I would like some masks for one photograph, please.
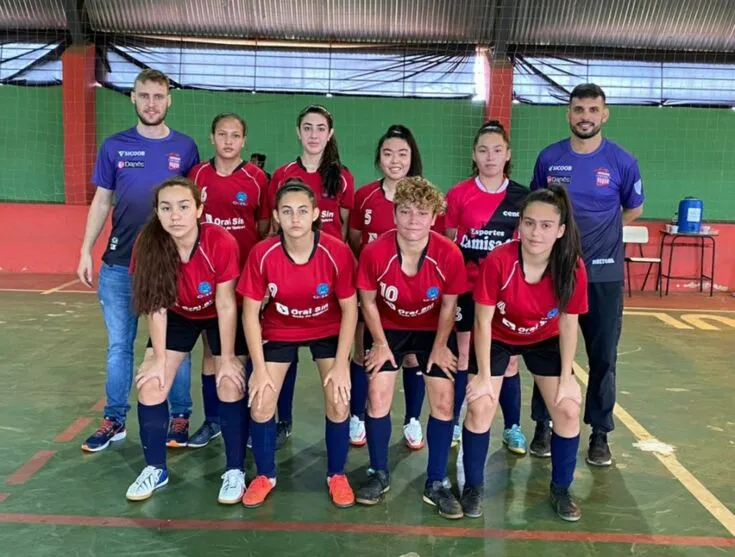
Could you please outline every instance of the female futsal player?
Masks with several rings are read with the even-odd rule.
[[[155,190],[155,213],[142,230],[135,246],[131,263],[133,275],[133,300],[135,312],[146,315],[150,337],[143,361],[136,377],[140,434],[146,466],[127,491],[126,497],[133,501],[146,500],[157,489],[168,483],[166,460],[166,436],[169,414],[166,397],[178,367],[202,333],[206,334],[211,352],[215,357],[216,380],[221,400],[228,403],[239,397],[241,407],[245,387],[242,361],[246,353],[245,340],[237,318],[235,283],[239,274],[237,242],[230,233],[217,225],[199,222],[203,209],[199,190],[195,184],[186,178],[176,177],[167,180]],[[222,428],[227,456],[228,469],[238,469],[243,485],[244,423],[231,424],[223,419]],[[220,492],[220,501],[229,495],[230,487]]]
[[[302,153],[296,160],[278,168],[270,181],[269,192],[270,209],[275,209],[275,197],[278,190],[289,178],[298,178],[311,188],[315,195],[320,215],[321,231],[346,241],[349,215],[354,203],[354,178],[347,168],[341,164],[336,139],[334,135],[334,118],[326,108],[320,105],[309,105],[300,112],[296,121],[296,132],[302,147]],[[284,382],[278,402],[277,444],[279,448],[291,434],[293,420],[292,416],[297,368],[297,359],[290,366]]]
[[[457,363],[456,338],[452,338],[458,294],[466,291],[466,278],[461,252],[448,238],[430,230],[437,214],[443,210],[443,196],[432,184],[420,177],[410,177],[399,181],[394,197],[395,230],[386,233],[364,248],[361,254],[357,281],[365,324],[366,371],[370,374],[366,428],[372,475],[356,494],[357,503],[375,505],[391,487],[388,466],[388,450],[391,433],[390,413],[398,364],[406,354],[416,354],[425,377],[431,412],[427,427],[428,453],[427,476],[423,498],[426,503],[437,507],[441,516],[454,519],[464,516],[458,500],[444,484],[453,426],[453,378]]]
[[[354,505],[354,495],[344,472],[349,444],[349,357],[357,320],[357,300],[354,283],[356,260],[346,243],[319,230],[319,210],[314,192],[300,180],[289,180],[277,191],[274,218],[279,228],[279,234],[260,242],[251,252],[236,290],[245,297],[243,317],[253,368],[249,381],[250,431],[257,475],[245,492],[242,503],[247,507],[260,507],[276,485],[275,449],[276,427],[274,416],[278,396],[290,363],[294,361],[299,347],[308,346],[317,365],[323,385],[326,417],[325,434],[327,453],[327,484],[332,502],[340,508]],[[270,297],[260,319],[261,303],[267,293]]]
[[[254,164],[242,160],[241,152],[247,140],[247,125],[239,115],[232,113],[220,113],[213,119],[211,126],[211,140],[215,148],[214,157],[195,166],[188,176],[199,186],[204,207],[202,218],[203,222],[218,224],[230,232],[238,242],[241,269],[250,250],[268,231],[270,217],[267,202],[267,181],[264,172]],[[205,335],[202,368],[202,390],[205,421],[188,440],[188,447],[197,448],[206,446],[210,440],[220,435],[219,403],[215,381],[215,366]]]
[[[472,289],[480,264],[492,249],[512,239],[517,226],[520,206],[530,190],[510,179],[511,153],[508,136],[501,123],[493,120],[485,123],[476,133],[473,144],[473,176],[451,188],[447,195],[446,234],[457,243],[463,253],[469,282],[468,291],[459,297],[456,327],[459,350],[459,371],[456,377],[455,390],[453,446],[462,440],[459,420],[467,382],[468,359],[471,351],[470,339],[474,321],[474,303],[472,297]],[[505,422],[503,442],[511,452],[522,455],[526,454],[526,440],[520,428],[521,394],[517,359],[512,357],[500,397],[500,403]]]
[[[560,518],[569,521],[579,520],[582,513],[569,492],[575,470],[580,431],[581,390],[573,375],[572,365],[577,343],[578,315],[587,312],[587,277],[582,258],[578,231],[571,212],[571,204],[565,189],[558,185],[530,193],[521,208],[519,231],[520,239],[496,248],[481,265],[474,292],[475,314],[474,341],[478,372],[470,379],[467,389],[468,408],[463,431],[463,459],[466,481],[461,500],[466,517],[482,516],[483,475],[490,434],[489,430],[496,410],[505,371],[512,355],[522,356],[550,412],[553,424],[551,443],[552,476],[550,487],[551,502]]]
[[[360,187],[356,193],[354,209],[350,216],[350,245],[358,258],[364,246],[378,238],[382,233],[395,228],[393,201],[397,183],[406,176],[420,176],[423,172],[419,148],[411,131],[403,125],[391,125],[379,140],[376,150],[374,163],[383,175],[382,179]],[[410,449],[418,450],[424,447],[423,433],[419,419],[425,392],[424,379],[414,354],[408,354],[403,361],[403,384],[406,408],[403,431],[406,444]],[[353,359],[350,368],[352,385],[351,402],[350,443],[355,446],[362,446],[366,443],[365,422],[365,411],[367,399],[368,383],[363,364],[364,358],[363,340],[364,326],[360,318],[355,338]]]

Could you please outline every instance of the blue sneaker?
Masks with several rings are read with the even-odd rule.
[[[111,442],[122,441],[126,436],[126,431],[125,424],[116,421],[108,417],[104,417],[96,432],[91,436],[81,445],[81,449],[86,452],[98,452],[107,448]]]
[[[527,441],[525,436],[522,432],[518,425],[513,425],[512,427],[503,431],[503,442],[511,453],[519,455],[525,455],[527,451],[526,446]]]
[[[221,429],[219,424],[205,420],[204,422],[193,435],[189,438],[187,447],[192,448],[201,448],[206,446],[211,441],[216,438],[221,436]]]
[[[148,499],[153,495],[154,491],[168,484],[168,475],[167,470],[150,466],[146,466],[134,482],[129,487],[126,493],[126,498],[131,501],[142,501]]]
[[[189,418],[182,414],[171,416],[167,438],[166,447],[179,448],[187,447],[189,438]]]

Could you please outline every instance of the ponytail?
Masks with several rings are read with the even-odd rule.
[[[553,206],[560,217],[560,224],[565,226],[564,234],[556,240],[550,254],[549,267],[553,285],[555,297],[561,313],[565,311],[576,287],[576,269],[582,256],[581,245],[579,231],[573,216],[571,201],[565,188],[555,185],[537,190],[527,196],[521,208],[521,219],[528,205],[535,202],[542,202]]]
[[[176,245],[171,235],[164,230],[158,217],[155,213],[144,226],[139,236],[134,248],[135,269],[133,279],[133,306],[135,314],[151,314],[163,308],[167,308],[175,304],[177,292],[177,274],[180,258]]]
[[[157,213],[159,195],[162,190],[171,187],[183,187],[189,189],[197,208],[202,206],[201,194],[196,184],[187,178],[176,176],[166,180],[155,189],[153,197],[154,213],[142,229],[133,248],[133,256],[135,263],[133,282],[133,309],[136,314],[149,314],[175,305],[177,295],[177,279],[180,257],[175,241],[163,227]]]
[[[336,198],[340,188],[342,164],[341,166],[337,143],[334,134],[328,141],[324,150],[318,170],[322,180],[322,186],[325,197],[332,198]]]

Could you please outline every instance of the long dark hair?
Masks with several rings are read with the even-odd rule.
[[[475,135],[473,142],[473,153],[480,139],[483,135],[493,133],[501,136],[506,145],[507,148],[510,148],[510,144],[509,137],[502,123],[497,120],[488,120],[478,130]],[[507,160],[505,164],[503,170],[504,175],[508,177],[510,176],[512,168],[511,160]],[[475,177],[479,174],[479,170],[473,159],[472,166],[472,173]]]
[[[277,190],[275,202],[276,209],[277,211],[284,196],[289,193],[305,193],[311,202],[313,209],[318,206],[315,194],[312,189],[301,180],[297,178],[290,178]],[[321,226],[321,213],[314,222],[312,220],[312,231],[317,231]]]
[[[546,188],[535,190],[525,198],[520,211],[520,218],[523,219],[525,211],[530,204],[538,202],[545,203],[554,207],[560,218],[560,224],[565,226],[564,235],[556,240],[551,251],[549,265],[554,291],[561,312],[565,311],[576,286],[576,268],[582,253],[579,232],[573,214],[570,199],[565,188],[555,185],[551,185]]]
[[[408,145],[411,153],[411,160],[407,176],[419,176],[423,175],[423,167],[418,145],[410,129],[405,126],[399,124],[395,124],[390,126],[386,132],[381,137],[378,142],[375,154],[374,163],[376,168],[380,169],[381,151],[383,144],[389,139],[395,138],[404,140]]]
[[[158,186],[154,192],[154,213],[141,230],[134,247],[135,269],[133,279],[133,307],[136,314],[149,314],[174,305],[177,294],[177,277],[180,260],[179,252],[173,238],[163,227],[158,217],[157,211],[160,192],[167,188],[178,186],[187,188],[191,193],[198,209],[202,204],[200,192],[195,183],[184,177],[171,177]]]
[[[322,180],[322,189],[324,197],[335,198],[339,190],[340,186],[342,165],[340,159],[337,142],[333,133],[326,145],[321,158],[318,170]],[[324,106],[318,105],[309,105],[300,112],[297,118],[297,126],[299,128],[306,115],[312,113],[321,115],[327,120],[329,130],[333,130],[334,120],[332,115]]]

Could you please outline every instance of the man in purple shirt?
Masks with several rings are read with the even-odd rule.
[[[567,117],[571,132],[571,137],[546,147],[537,157],[531,188],[536,189],[552,184],[564,185],[570,195],[575,219],[580,230],[583,254],[589,279],[589,313],[579,318],[588,357],[590,371],[585,406],[584,420],[592,429],[586,462],[598,466],[609,466],[612,459],[606,435],[614,429],[613,412],[616,395],[615,383],[617,348],[621,330],[624,286],[624,248],[622,240],[622,228],[640,216],[643,209],[644,196],[640,172],[636,159],[622,148],[602,136],[602,127],[610,117],[603,90],[595,84],[582,84],[574,88],[570,95]],[[535,388],[531,415],[537,423],[535,435],[529,451],[535,456],[550,457],[552,443],[548,414],[539,392]]]
[[[99,151],[92,181],[97,187],[88,215],[77,274],[85,285],[92,288],[93,276],[92,250],[112,208],[112,230],[103,259],[99,277],[98,294],[108,335],[106,394],[104,417],[97,431],[82,444],[83,451],[94,452],[104,450],[111,442],[124,439],[126,435],[125,420],[130,407],[128,402],[133,376],[134,343],[137,331],[138,316],[132,312],[132,277],[128,271],[134,242],[140,229],[152,213],[152,190],[168,177],[175,175],[186,176],[190,169],[199,162],[197,146],[191,138],[168,128],[164,122],[171,103],[169,79],[157,70],[145,69],[137,75],[131,97],[138,119],[137,126],[108,137]],[[188,439],[188,419],[191,412],[190,381],[190,360],[188,356],[180,368],[169,396],[172,417],[169,438],[169,446],[185,446]]]

